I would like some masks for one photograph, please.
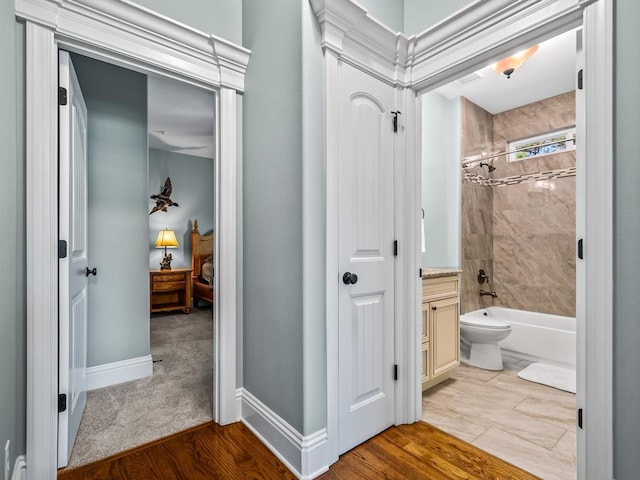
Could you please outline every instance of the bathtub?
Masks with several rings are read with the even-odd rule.
[[[537,361],[559,365],[575,367],[576,363],[576,318],[525,311],[501,307],[489,307],[484,309],[470,312],[462,316],[468,316],[472,315],[481,316],[487,315],[505,322],[511,325],[512,331],[510,335],[499,344],[504,353],[531,361]]]

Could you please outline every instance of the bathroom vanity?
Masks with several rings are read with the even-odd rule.
[[[423,268],[422,273],[422,390],[425,390],[449,378],[451,371],[459,365],[460,351],[459,343],[460,283],[460,276],[461,270],[437,268]]]

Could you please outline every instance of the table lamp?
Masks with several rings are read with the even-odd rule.
[[[162,261],[160,264],[161,270],[171,270],[171,265],[172,255],[167,253],[167,248],[177,248],[179,245],[176,238],[174,231],[168,229],[164,229],[159,232],[155,245],[156,248],[164,248],[164,253]]]

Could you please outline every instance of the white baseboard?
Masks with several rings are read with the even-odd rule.
[[[140,357],[110,363],[87,368],[87,390],[92,390],[147,377],[153,375],[153,363],[151,355]]]
[[[235,400],[235,415],[236,421],[241,421],[242,415],[242,400],[243,388],[241,387],[236,389]]]
[[[240,396],[241,406],[241,420],[285,465],[296,477],[302,480],[310,480],[326,472],[329,468],[328,455],[328,439],[326,429],[322,429],[310,435],[305,436],[301,434],[244,388],[239,388],[236,397]]]
[[[26,480],[26,459],[24,455],[21,455],[16,458],[13,471],[11,478],[11,480]]]

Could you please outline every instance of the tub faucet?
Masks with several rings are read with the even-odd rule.
[[[496,298],[498,297],[495,291],[486,291],[482,289],[479,291],[479,295],[482,296],[490,296],[494,298]]]

